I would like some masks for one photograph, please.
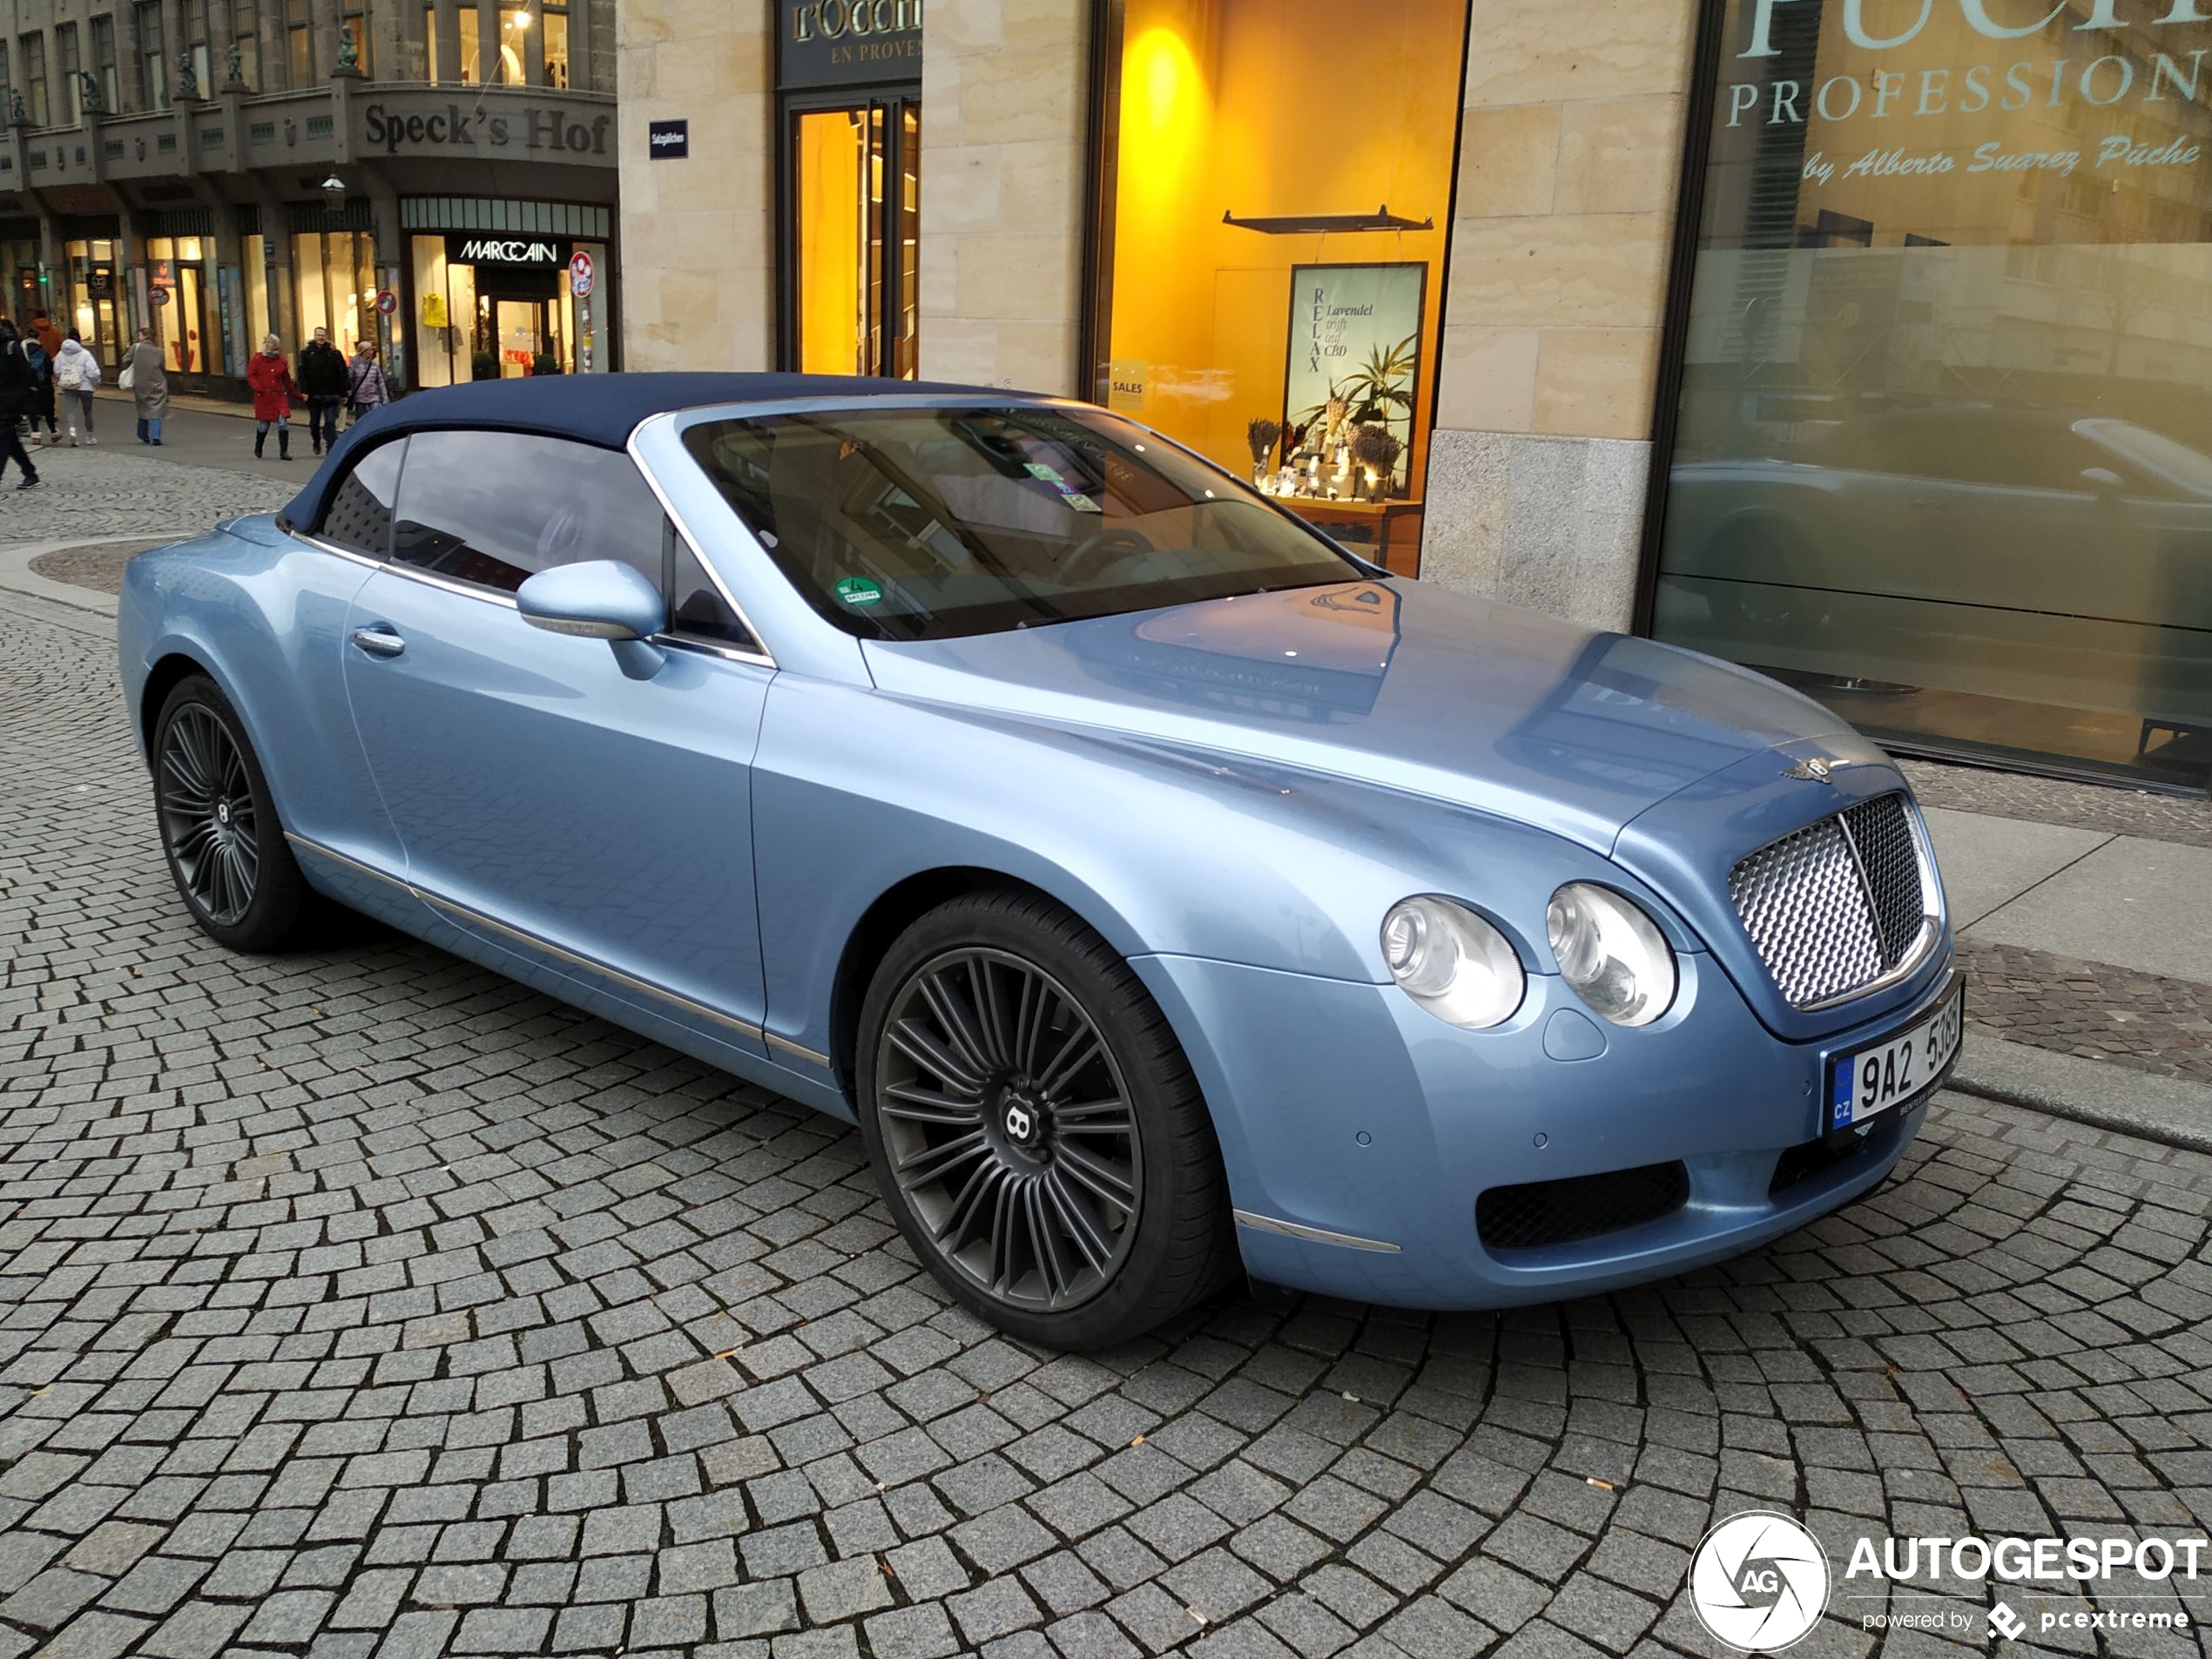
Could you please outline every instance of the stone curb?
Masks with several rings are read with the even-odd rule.
[[[2119,1063],[2087,1059],[1971,1031],[1966,1035],[1961,1057],[1947,1086],[1960,1092],[2188,1150],[2212,1154],[2212,1089]]]
[[[46,554],[69,549],[152,539],[145,533],[125,536],[84,536],[0,545],[0,589],[14,594],[25,595],[75,609],[114,617],[118,608],[117,596],[53,580],[30,569],[33,560]],[[177,539],[183,539],[195,532],[179,531]]]

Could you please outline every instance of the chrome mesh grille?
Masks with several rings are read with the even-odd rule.
[[[1742,860],[1730,873],[1730,898],[1763,961],[1791,1006],[1802,1008],[1829,1001],[1871,983],[1903,960],[1919,938],[1929,905],[1911,818],[1903,796],[1894,793],[1862,802],[1764,846]]]

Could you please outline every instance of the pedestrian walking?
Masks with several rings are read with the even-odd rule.
[[[331,342],[327,328],[318,327],[313,332],[313,339],[299,352],[296,383],[307,405],[314,455],[322,455],[326,443],[336,441],[338,411],[349,392],[349,367],[341,351]]]
[[[300,395],[276,334],[265,335],[260,351],[249,360],[246,378],[252,395],[255,421],[254,452],[257,458],[263,458],[265,441],[271,425],[276,428],[280,461],[289,461],[289,415]]]
[[[81,422],[83,444],[94,446],[94,394],[102,381],[102,370],[98,357],[83,344],[79,330],[71,329],[54,360],[53,380],[63,405],[71,447],[78,446]]]
[[[158,447],[162,443],[162,426],[169,409],[169,396],[164,356],[150,327],[140,327],[127,356],[118,384],[132,393],[136,408],[138,441]]]
[[[36,339],[41,348],[50,360],[58,356],[63,341],[63,336],[45,309],[33,309],[29,333],[30,337]]]
[[[8,461],[15,461],[21,473],[17,489],[30,489],[39,482],[39,475],[31,462],[17,427],[17,418],[25,413],[36,395],[36,375],[23,349],[23,341],[13,321],[0,317],[0,475],[3,475]]]
[[[350,365],[348,401],[351,421],[357,422],[389,399],[386,381],[377,357],[377,346],[366,339],[357,345],[356,354]]]
[[[28,414],[30,441],[34,443],[54,443],[59,436],[52,358],[35,334],[23,338],[22,347],[37,380],[33,397]],[[40,428],[43,422],[45,431],[42,438]]]

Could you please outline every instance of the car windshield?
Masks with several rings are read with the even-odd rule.
[[[1135,611],[1268,590],[1331,583],[1368,574],[1317,534],[1170,445],[1103,411],[1015,406],[833,411],[705,421],[687,429],[685,443],[792,582],[821,615],[853,634],[893,640],[933,639]]]

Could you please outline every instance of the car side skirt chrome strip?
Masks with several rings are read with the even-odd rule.
[[[733,1016],[701,1001],[554,943],[533,933],[513,927],[470,907],[448,899],[287,830],[285,838],[300,847],[415,897],[455,921],[473,924],[610,981],[621,988],[655,999],[751,1039],[760,1040],[767,1035],[759,1025]],[[792,1044],[782,1044],[816,1060],[826,1069],[828,1059]]]
[[[765,1041],[770,1048],[783,1051],[825,1070],[833,1070],[833,1064],[830,1056],[773,1032],[764,1032]]]
[[[1350,1235],[1264,1216],[1238,1208],[1231,1212],[1238,1224],[1257,1231],[1321,1244],[1373,1252],[1400,1253],[1401,1247],[1396,1244]]]

